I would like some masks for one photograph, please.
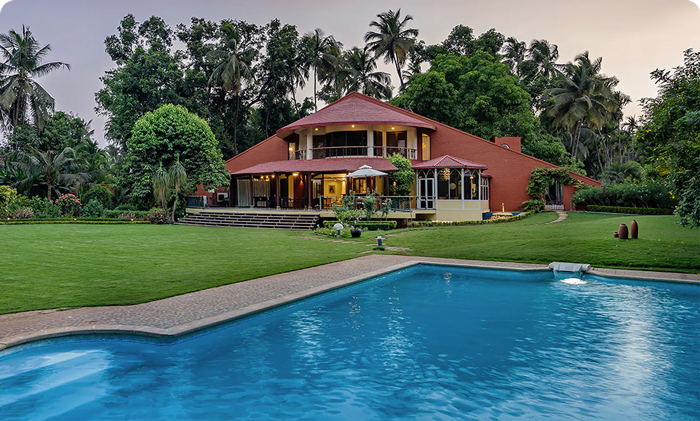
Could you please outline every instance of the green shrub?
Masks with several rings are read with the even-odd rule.
[[[164,224],[168,222],[169,216],[167,211],[161,208],[153,208],[148,211],[145,217],[146,220],[153,224]]]
[[[96,198],[92,198],[83,209],[83,216],[88,217],[93,217],[97,218],[102,217],[104,211],[104,207],[101,201]]]
[[[114,220],[83,218],[61,218],[57,219],[41,219],[19,220],[0,220],[0,225],[14,225],[47,224],[147,224],[150,222],[137,220],[133,221],[129,220]]]
[[[591,212],[598,212],[621,213],[633,214],[646,215],[669,215],[673,214],[673,209],[655,208],[626,207],[612,206],[606,206],[588,205],[587,210]]]
[[[94,185],[83,197],[83,202],[88,203],[92,200],[96,200],[102,205],[103,209],[107,209],[111,207],[112,199],[112,195],[111,191],[107,188],[101,185]]]
[[[427,227],[450,226],[480,225],[487,224],[495,224],[515,221],[523,219],[533,214],[535,212],[529,211],[508,218],[504,218],[484,220],[462,221],[413,221],[413,227]]]
[[[391,221],[360,221],[353,225],[359,228],[365,228],[368,230],[386,230],[395,229],[397,226],[397,221],[389,220]],[[323,221],[324,227],[332,229],[334,225],[341,221],[335,220]]]
[[[0,187],[0,218],[6,218],[11,217],[18,208],[22,207],[26,199],[26,198],[18,193],[16,189],[4,185]]]
[[[645,208],[665,208],[672,209],[677,201],[673,199],[668,189],[659,183],[648,182],[639,184],[633,183],[629,183],[609,185],[605,185],[601,187],[593,187],[583,188],[576,191],[573,197],[573,202],[578,205],[590,206],[588,205],[622,207]]]
[[[137,211],[139,210],[138,207],[132,204],[123,204],[116,207],[115,210],[124,211]]]
[[[319,228],[314,231],[316,234],[329,236],[334,237],[338,236],[337,235],[337,230],[336,230],[332,228]],[[351,231],[350,233],[350,228],[345,228],[341,230],[341,238],[352,238]]]
[[[35,196],[27,201],[26,205],[33,210],[35,214],[35,218],[41,219],[50,218],[59,218],[61,215],[61,208],[55,203],[47,199],[42,198]]]
[[[531,199],[521,203],[518,209],[523,209],[523,210],[537,213],[543,211],[545,208],[545,200],[541,198],[539,199]]]

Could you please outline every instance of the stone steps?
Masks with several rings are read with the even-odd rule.
[[[235,212],[216,212],[205,211],[192,214],[180,220],[178,224],[185,225],[220,227],[256,228],[299,230],[310,230],[315,228],[320,216],[313,214],[302,213],[296,214],[284,213],[257,213]]]

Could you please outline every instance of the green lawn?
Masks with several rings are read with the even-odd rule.
[[[674,216],[625,216],[584,213],[570,213],[567,220],[553,224],[545,224],[558,218],[554,212],[545,212],[520,221],[505,224],[449,227],[424,228],[384,234],[389,236],[384,243],[390,246],[404,247],[412,250],[400,254],[450,258],[540,263],[559,261],[588,263],[600,267],[607,267],[700,273],[700,230],[679,227]],[[633,218],[639,223],[640,238],[636,240],[617,240],[612,235],[623,221],[629,226]],[[362,241],[372,241],[376,234]]]
[[[328,241],[328,237],[307,238],[313,234],[288,231],[142,225],[19,225],[0,227],[0,314],[39,309],[85,306],[134,304],[264,276],[356,257],[374,241],[377,232],[366,232],[360,240],[351,243]],[[474,226],[425,228],[384,233],[387,245],[412,249],[398,254],[468,259],[546,263],[560,261],[591,263],[595,266],[691,272],[700,273],[700,231],[677,227],[672,216],[635,216],[640,225],[640,240],[615,240],[612,235],[621,222],[630,223],[633,217],[579,213],[571,213],[567,221],[549,225],[544,224],[557,218],[556,214],[549,212],[512,223]]]
[[[369,248],[360,244],[343,244],[298,238],[299,233],[277,230],[231,229],[182,226],[133,225],[18,225],[0,227],[0,314],[39,309],[86,306],[134,304],[274,274],[356,257]]]

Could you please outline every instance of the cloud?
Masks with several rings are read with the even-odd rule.
[[[0,12],[1,12],[4,6],[12,0],[0,0]]]

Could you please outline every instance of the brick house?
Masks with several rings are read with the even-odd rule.
[[[211,193],[201,190],[197,193],[207,197],[210,204],[237,208],[302,209],[317,211],[321,217],[332,217],[331,206],[351,191],[360,196],[371,192],[392,200],[392,219],[477,220],[494,211],[517,211],[520,204],[530,198],[526,192],[531,171],[538,167],[559,168],[554,165],[522,153],[520,137],[503,137],[486,140],[359,93],[353,92],[313,114],[284,127],[271,137],[226,161],[231,177],[229,189]],[[387,174],[397,169],[386,159],[395,152],[409,159],[416,174],[411,195],[401,197],[389,196],[389,176],[347,177],[364,165]],[[554,209],[570,209],[575,186],[550,186],[546,199],[548,207]],[[588,185],[601,186],[597,180],[571,173],[574,178]]]

